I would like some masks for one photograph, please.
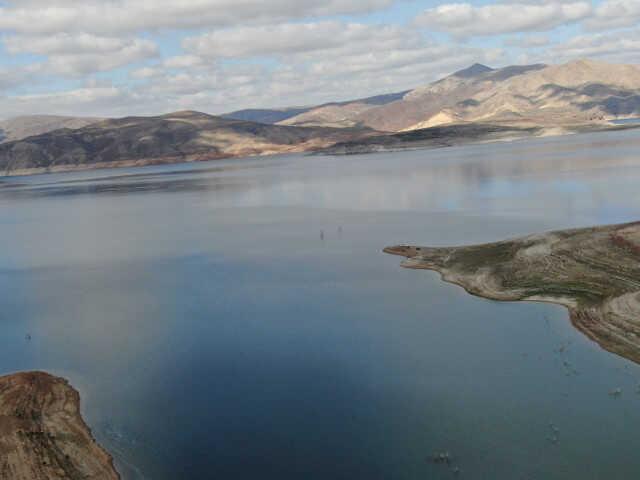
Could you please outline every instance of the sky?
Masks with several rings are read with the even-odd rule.
[[[413,89],[477,62],[496,67],[514,64],[560,63],[584,57],[616,63],[640,63],[640,0],[525,0],[440,2],[423,0],[0,0],[0,117],[34,114],[97,116],[155,115],[180,110],[195,110],[217,114],[245,108],[267,108],[310,105]]]

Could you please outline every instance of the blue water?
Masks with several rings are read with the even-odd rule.
[[[21,177],[0,180],[0,301],[0,373],[39,368],[67,377],[82,393],[83,411],[97,438],[114,454],[124,478],[431,479],[463,478],[520,479],[570,479],[635,478],[640,472],[640,403],[638,366],[606,352],[570,327],[565,309],[546,304],[492,302],[467,295],[457,287],[441,282],[437,273],[400,269],[399,258],[380,253],[383,246],[406,242],[437,246],[481,242],[549,229],[640,219],[640,132],[625,131],[401,153],[342,157],[282,156],[181,165]],[[448,450],[453,458],[452,466],[433,464],[431,455]],[[620,399],[608,395],[616,387],[624,391]]]
[[[640,118],[628,118],[626,119],[619,119],[613,120],[610,122],[617,125],[634,124],[639,124],[640,122]]]

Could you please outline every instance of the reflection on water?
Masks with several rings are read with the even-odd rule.
[[[36,368],[67,376],[82,392],[84,412],[100,440],[114,453],[127,478],[452,478],[453,468],[429,461],[434,452],[450,451],[465,478],[633,478],[640,470],[637,435],[640,370],[636,366],[603,351],[572,329],[562,308],[538,304],[500,304],[468,296],[456,287],[442,283],[436,274],[399,269],[397,258],[380,254],[381,247],[395,243],[456,244],[485,241],[546,229],[631,220],[640,218],[640,133],[629,131],[425,151],[352,157],[279,157],[4,179],[0,184],[0,226],[4,235],[0,263],[0,369],[4,372]],[[624,393],[617,399],[607,394],[618,387]]]
[[[625,119],[620,119],[612,120],[610,123],[617,125],[640,124],[640,118],[627,118]]]

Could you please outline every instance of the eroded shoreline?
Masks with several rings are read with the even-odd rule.
[[[469,246],[436,248],[402,245],[384,248],[384,252],[407,257],[401,264],[406,268],[437,270],[445,281],[459,285],[471,294],[498,301],[541,301],[559,304],[567,307],[573,325],[603,348],[640,364],[640,222],[624,224],[549,232],[500,242]]]
[[[21,372],[0,377],[0,480],[46,480],[60,478],[73,480],[92,479],[119,480],[120,476],[115,469],[112,456],[96,442],[80,413],[80,397],[78,392],[64,379],[42,372]]]

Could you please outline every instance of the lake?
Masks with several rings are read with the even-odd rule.
[[[640,123],[640,118],[627,118],[625,119],[620,119],[612,120],[611,123],[615,125],[621,125],[636,124]]]
[[[571,327],[565,308],[547,304],[494,302],[467,295],[461,288],[441,282],[438,273],[400,269],[400,258],[380,253],[384,246],[405,243],[439,246],[484,242],[534,232],[640,219],[640,131],[631,130],[407,152],[341,157],[280,156],[131,169],[105,170],[0,179],[0,302],[0,373],[39,368],[67,378],[82,393],[83,413],[99,441],[115,455],[118,467],[126,479],[226,478],[323,479],[438,479],[459,478],[524,479],[569,479],[636,478],[640,472],[640,367],[601,349]],[[437,464],[429,459],[436,452],[451,452],[453,465]]]

